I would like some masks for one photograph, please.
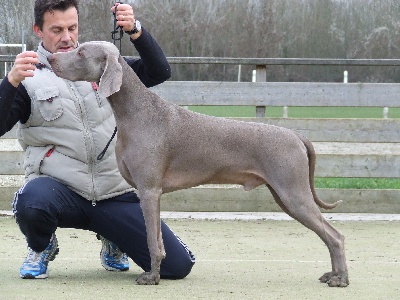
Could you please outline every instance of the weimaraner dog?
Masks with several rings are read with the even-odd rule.
[[[75,51],[64,53],[56,53],[49,57],[53,71],[60,77],[73,81],[86,81],[99,83],[98,94],[107,98],[114,112],[118,129],[116,148],[116,155],[119,169],[124,179],[138,190],[146,226],[148,244],[151,260],[151,271],[143,273],[137,280],[138,284],[154,285],[159,283],[160,264],[165,254],[160,228],[160,198],[161,194],[204,184],[240,184],[247,191],[264,184],[269,188],[275,200],[286,213],[317,234],[329,248],[332,270],[324,274],[319,280],[335,287],[344,287],[349,284],[344,247],[344,236],[324,219],[318,207],[332,210],[339,202],[327,204],[319,199],[314,188],[314,175],[316,155],[311,142],[296,132],[285,128],[263,124],[237,121],[194,113],[164,100],[144,86],[113,44],[105,42],[89,42],[81,44]]]

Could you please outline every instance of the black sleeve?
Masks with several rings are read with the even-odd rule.
[[[0,83],[0,136],[4,135],[7,132],[12,129],[17,122],[25,123],[28,119],[30,115],[31,107],[31,101],[29,96],[24,86],[21,83],[18,88],[15,88],[8,80],[6,76]]]
[[[135,41],[131,40],[138,52],[141,59],[125,58],[125,59],[138,76],[141,81],[148,87],[154,86],[161,83],[165,81],[171,77],[171,69],[169,64],[161,48],[158,44],[148,32],[142,27],[142,32],[141,36],[137,39]]]

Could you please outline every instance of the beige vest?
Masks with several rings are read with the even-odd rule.
[[[33,77],[26,78],[22,83],[26,89],[31,99],[31,116],[25,124],[19,124],[18,131],[18,138],[26,153],[24,163],[26,179],[30,180],[42,176],[49,176],[61,182],[85,198],[91,201],[103,200],[132,190],[131,186],[124,180],[118,171],[115,154],[115,138],[111,143],[103,159],[97,161],[97,156],[104,148],[111,136],[115,127],[115,121],[111,107],[106,99],[100,97],[90,82],[73,82],[59,78],[52,71],[47,59],[49,53],[39,44],[38,52],[40,62],[47,67],[36,69]]]

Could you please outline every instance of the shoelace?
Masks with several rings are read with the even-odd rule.
[[[26,261],[30,261],[29,262],[38,264],[40,261],[41,257],[43,253],[44,252],[36,252],[30,248],[28,246],[28,255],[26,259]]]

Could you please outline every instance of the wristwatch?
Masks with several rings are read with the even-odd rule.
[[[135,34],[139,32],[141,29],[141,23],[137,20],[135,20],[134,27],[132,30],[128,31],[123,31],[129,35]]]

